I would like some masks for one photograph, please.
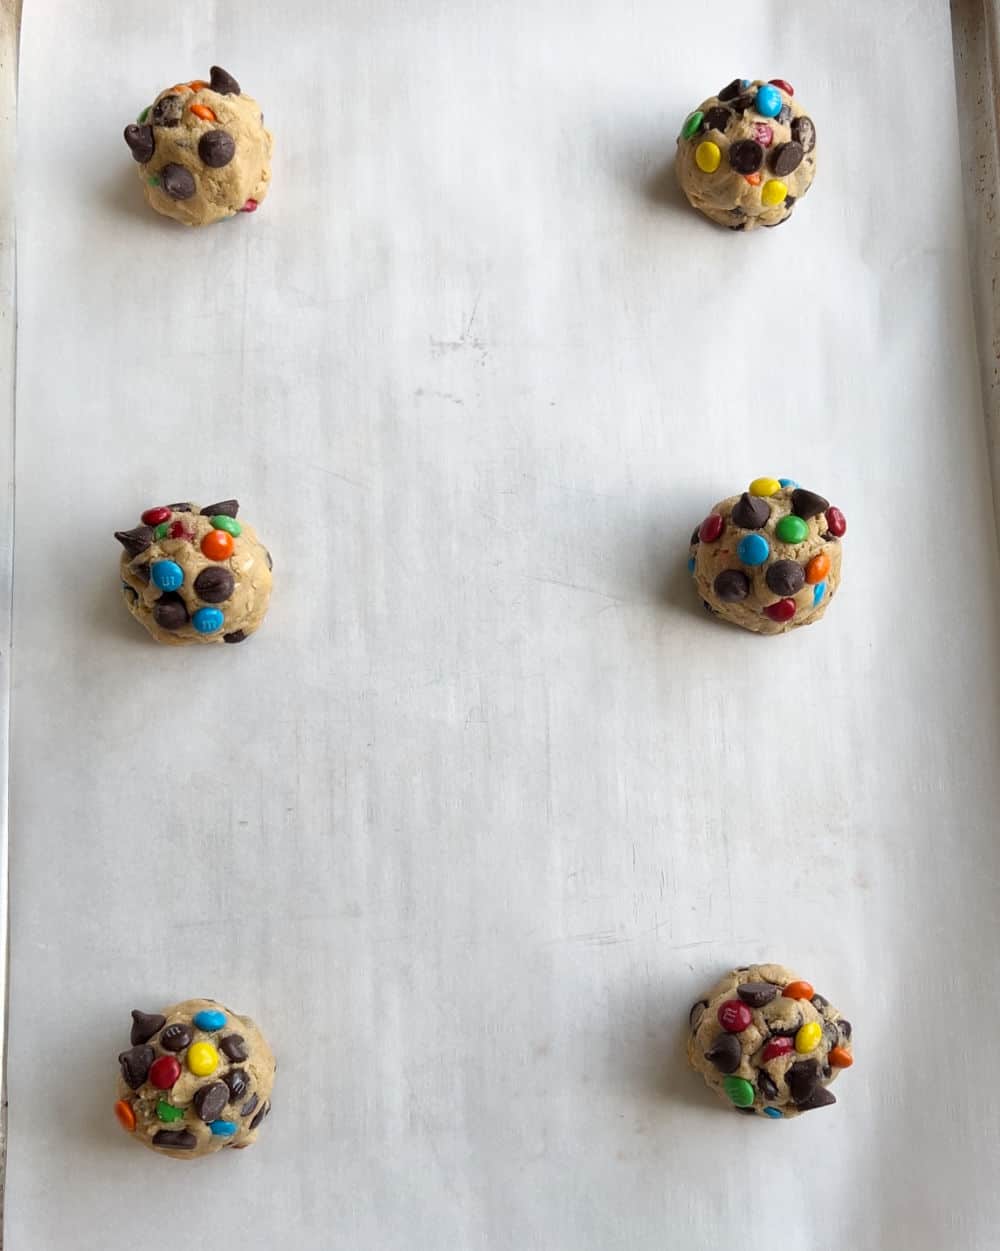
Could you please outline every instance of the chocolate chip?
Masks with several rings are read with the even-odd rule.
[[[170,1025],[162,1031],[159,1042],[164,1049],[170,1052],[180,1052],[188,1046],[192,1039],[192,1030],[187,1026],[179,1022]]]
[[[271,554],[269,550],[265,549],[265,555],[269,571],[273,571],[273,562]]]
[[[224,634],[223,639],[224,643],[229,644],[236,644],[244,641],[248,636],[243,629]]]
[[[235,578],[230,570],[218,564],[213,564],[203,569],[198,575],[193,584],[195,592],[205,603],[216,604],[223,602],[232,595],[235,585]]]
[[[755,96],[751,93],[746,93],[737,97],[730,102],[730,106],[736,113],[744,113],[752,106],[755,100]]]
[[[696,1030],[702,1019],[708,1005],[706,1000],[700,1000],[691,1006],[689,1014],[689,1023],[692,1031]]]
[[[220,1039],[219,1048],[227,1058],[233,1061],[243,1061],[247,1059],[248,1053],[243,1036],[232,1034]]]
[[[780,596],[791,596],[797,593],[805,583],[805,575],[801,565],[795,561],[787,560],[781,560],[773,563],[766,571],[765,580],[768,587],[771,591]]]
[[[150,567],[148,562],[137,563],[130,565],[129,570],[132,575],[142,582],[148,584],[150,580]]]
[[[740,570],[728,569],[719,573],[715,579],[713,585],[714,592],[722,602],[729,603],[740,602],[748,596],[750,589],[750,578]]]
[[[746,217],[746,213],[745,210],[738,206],[737,206],[730,210],[731,215],[741,218]]]
[[[193,1150],[197,1145],[197,1137],[187,1129],[175,1131],[171,1130],[160,1130],[153,1137],[152,1142],[154,1146],[177,1150]]]
[[[160,1014],[148,1014],[138,1010],[132,1010],[131,1014],[133,1022],[131,1030],[130,1041],[133,1045],[146,1043],[166,1024],[166,1018]]]
[[[744,492],[733,508],[731,518],[733,524],[745,529],[758,529],[764,526],[770,517],[770,508],[765,499]]]
[[[704,129],[715,129],[724,132],[729,121],[733,115],[729,109],[721,106],[715,106],[707,111],[704,116],[703,125]]]
[[[138,598],[138,595],[134,588],[127,583],[123,581],[121,585],[123,593],[130,604],[136,602]]]
[[[805,1099],[801,1101],[796,1100],[799,1111],[805,1111],[835,1104],[837,1099],[829,1089],[821,1085],[817,1085],[811,1094]]]
[[[179,125],[183,114],[183,101],[179,95],[169,94],[159,99],[153,106],[151,119],[154,126],[173,127]]]
[[[744,1115],[756,1115],[756,1110],[752,1105],[747,1107],[741,1107],[735,1110]]]
[[[133,1090],[137,1090],[144,1082],[155,1057],[154,1049],[147,1045],[135,1045],[130,1050],[120,1053],[118,1057],[123,1078],[127,1085]]]
[[[757,1082],[757,1086],[760,1093],[763,1098],[773,1100],[777,1098],[779,1092],[777,1085],[767,1072],[762,1071],[758,1073]]]
[[[784,204],[786,208],[791,209],[794,205],[796,201],[796,196],[788,194],[785,198]]]
[[[198,148],[199,155],[204,164],[211,168],[222,168],[231,162],[235,154],[235,143],[231,136],[224,130],[213,130],[205,133],[199,141]]]
[[[772,983],[762,982],[747,982],[737,988],[738,997],[753,1008],[760,1008],[778,996],[778,987]]]
[[[807,520],[824,512],[829,508],[829,501],[820,495],[811,491],[796,487],[792,494],[791,500],[792,512],[801,518]]]
[[[785,176],[794,171],[802,162],[804,154],[801,144],[795,141],[791,141],[780,145],[774,149],[771,158],[771,167],[778,176]]]
[[[251,1131],[256,1129],[265,1117],[270,1111],[270,1103],[265,1103],[258,1112],[251,1122],[249,1127]]]
[[[806,1061],[793,1064],[786,1074],[786,1081],[792,1098],[796,1104],[800,1104],[811,1096],[819,1081],[819,1065],[814,1061]]]
[[[182,502],[180,503],[174,503],[168,506],[172,512],[179,512],[184,513],[193,511],[190,502]]]
[[[245,1117],[251,1114],[257,1106],[258,1102],[258,1097],[256,1094],[252,1094],[250,1098],[244,1104],[240,1111],[240,1115]]]
[[[700,541],[700,527],[696,526],[692,534],[690,541],[690,545],[697,545]]]
[[[779,123],[783,124],[787,124],[791,117],[791,109],[787,104],[783,104],[775,120]]]
[[[175,592],[165,592],[153,606],[153,616],[156,623],[163,629],[173,631],[181,628],[188,622],[188,611],[183,599]]]
[[[732,169],[741,174],[751,174],[760,169],[764,159],[764,148],[753,139],[744,139],[731,144],[729,151],[729,162]]]
[[[249,1088],[249,1081],[244,1070],[240,1069],[234,1069],[224,1075],[222,1079],[228,1089],[230,1101],[234,1101],[242,1097]]]
[[[808,154],[814,149],[816,141],[816,132],[814,124],[808,116],[803,115],[794,119],[791,124],[791,137],[800,144],[804,152]]]
[[[737,1035],[730,1033],[721,1033],[712,1046],[705,1053],[705,1057],[716,1069],[725,1074],[731,1074],[740,1066],[742,1055],[742,1048]]]
[[[235,519],[238,513],[239,505],[238,501],[233,499],[218,502],[201,509],[201,515],[210,517],[218,515],[226,516]]]
[[[145,163],[152,157],[155,147],[152,126],[132,124],[125,127],[124,132],[124,138],[131,152],[133,158],[136,162]]]
[[[222,1081],[215,1081],[199,1088],[194,1094],[192,1101],[195,1111],[202,1121],[208,1123],[219,1118],[230,1099],[229,1089],[226,1083]]]
[[[222,95],[232,94],[240,96],[241,90],[237,80],[225,70],[217,66],[212,66],[210,70],[210,89]]]
[[[819,993],[813,995],[811,1001],[814,1007],[815,1007],[819,1010],[829,1007],[829,1001]]]
[[[160,171],[161,185],[163,190],[167,195],[176,200],[184,200],[191,197],[195,194],[196,186],[194,176],[186,167],[175,163],[167,163]]]
[[[842,1018],[837,1021],[840,1031],[847,1040],[851,1039],[852,1035],[852,1026],[849,1020]]]
[[[736,78],[717,93],[720,101],[724,101],[729,100],[738,95],[743,89],[742,79]]]
[[[135,557],[147,549],[153,543],[153,531],[150,526],[141,525],[129,530],[114,532],[114,536],[121,544],[130,557]]]
[[[823,1067],[823,1077],[827,1079],[831,1078],[832,1074],[832,1068],[829,1064]]]

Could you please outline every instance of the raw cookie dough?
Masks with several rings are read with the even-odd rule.
[[[201,80],[176,85],[159,94],[153,104],[142,110],[135,124],[125,127],[124,138],[134,158],[147,202],[158,212],[189,226],[201,226],[244,212],[254,212],[269,191],[272,134],[263,126],[263,115],[256,100],[242,94],[237,80],[217,66],[211,67],[209,84]]]
[[[842,1069],[852,1065],[852,1025],[812,986],[778,964],[760,964],[729,971],[691,1010],[688,1058],[707,1083],[740,1111],[779,1120],[837,1102],[828,1087]]]
[[[113,1109],[121,1126],[145,1146],[180,1160],[211,1154],[225,1147],[244,1148],[256,1140],[257,1130],[269,1111],[276,1061],[264,1037],[250,1018],[238,1016],[212,999],[190,999],[155,1014],[132,1010],[131,1046],[119,1055],[118,1099]]]
[[[785,80],[735,80],[688,115],[678,138],[677,167],[679,182],[690,203],[716,223],[740,231],[779,225],[790,217],[795,204],[812,185],[816,162],[816,132],[814,124],[794,98],[794,90]]]
[[[237,500],[224,500],[200,509],[187,501],[145,510],[138,527],[114,533],[124,549],[120,563],[121,589],[129,610],[159,642],[179,645],[195,643],[240,643],[259,628],[267,610],[272,582],[272,559],[251,526],[236,520],[239,507]]]
[[[692,535],[688,566],[706,608],[724,619],[759,634],[779,634],[821,618],[841,579],[841,539],[847,530],[844,514],[824,498],[788,479],[757,478],[750,484],[748,491],[718,503]]]

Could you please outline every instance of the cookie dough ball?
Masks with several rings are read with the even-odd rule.
[[[711,1087],[739,1111],[775,1119],[786,1118],[837,1102],[829,1087],[841,1070],[852,1065],[852,1025],[812,986],[778,964],[761,964],[733,970],[720,979],[706,996],[693,1005],[690,1014],[689,1061]]]
[[[158,212],[189,226],[202,226],[244,212],[254,212],[269,190],[272,135],[263,125],[263,115],[256,100],[242,94],[238,82],[224,70],[213,65],[208,83],[198,80],[173,86],[158,95],[152,105],[142,110],[135,124],[125,127],[124,138],[135,160],[148,204]]]
[[[242,642],[259,628],[267,611],[272,581],[272,559],[251,526],[236,520],[239,507],[237,500],[224,500],[200,509],[189,501],[151,508],[142,513],[140,526],[114,533],[124,549],[120,562],[121,590],[130,611],[159,642],[174,644]]]
[[[760,478],[753,481],[746,492],[718,503],[692,534],[688,566],[706,608],[724,619],[759,634],[779,634],[821,618],[841,579],[841,540],[847,529],[844,514],[824,498],[789,479]]]
[[[779,78],[769,82],[736,79],[702,104],[685,119],[678,141],[677,170],[680,184],[691,205],[719,224],[738,231],[779,225],[790,217],[794,206],[812,185],[816,162],[816,127],[795,99],[792,86]]]
[[[118,1099],[113,1110],[121,1126],[145,1146],[180,1160],[212,1154],[226,1147],[241,1149],[256,1141],[258,1128],[269,1112],[276,1061],[264,1037],[250,1018],[238,1016],[212,999],[190,999],[156,1014],[133,1009],[129,1049],[119,1054]]]

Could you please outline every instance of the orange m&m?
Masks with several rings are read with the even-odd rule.
[[[114,1112],[117,1119],[123,1128],[129,1132],[134,1132],[136,1127],[136,1118],[131,1104],[124,1100],[118,1100],[114,1106]]]
[[[213,529],[206,534],[201,543],[201,552],[210,559],[217,561],[224,561],[232,555],[234,544],[232,536],[226,531]]]
[[[210,107],[196,103],[190,106],[190,112],[206,122],[213,122],[217,121],[216,115]]]
[[[815,584],[824,580],[830,571],[830,558],[824,551],[811,558],[806,567],[806,581],[811,584]]]
[[[845,1048],[841,1046],[835,1046],[830,1050],[828,1059],[831,1066],[841,1068],[845,1068],[850,1067],[853,1063],[853,1058],[850,1052]]]
[[[781,995],[786,998],[793,999],[812,999],[814,992],[812,985],[806,981],[802,980],[797,980],[790,983],[781,990]]]

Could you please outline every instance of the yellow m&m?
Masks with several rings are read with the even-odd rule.
[[[788,193],[786,184],[779,180],[769,180],[764,185],[761,192],[761,200],[764,205],[770,207],[776,206],[784,201]]]
[[[795,1036],[795,1050],[802,1055],[815,1049],[822,1037],[822,1026],[816,1022],[809,1022],[801,1026]]]
[[[695,152],[695,160],[699,168],[705,173],[714,173],[719,167],[721,160],[721,150],[714,142],[706,140],[699,144]]]
[[[777,493],[781,488],[779,481],[775,479],[766,477],[754,479],[750,484],[749,489],[749,494],[753,496],[768,497]]]
[[[197,1076],[207,1076],[214,1072],[219,1063],[219,1055],[216,1049],[212,1044],[203,1041],[192,1044],[188,1049],[186,1059],[187,1066],[191,1072]]]

